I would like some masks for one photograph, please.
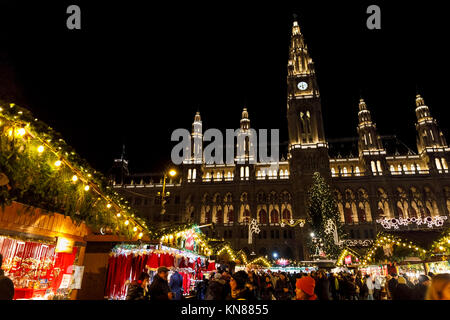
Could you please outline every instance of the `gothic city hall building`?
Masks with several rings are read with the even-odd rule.
[[[378,232],[387,226],[380,223],[382,219],[417,218],[439,220],[447,226],[450,207],[450,178],[448,164],[450,151],[445,138],[424,99],[418,94],[410,110],[416,114],[417,153],[402,145],[392,147],[393,137],[380,135],[371,116],[370,107],[361,98],[359,104],[357,132],[358,138],[353,139],[354,155],[343,156],[333,145],[333,140],[325,137],[322,116],[321,99],[313,62],[298,23],[293,22],[289,52],[287,84],[287,123],[289,138],[287,158],[282,157],[276,166],[259,161],[254,161],[246,154],[244,162],[229,164],[206,164],[203,155],[192,149],[192,156],[177,167],[179,173],[173,179],[168,175],[164,182],[161,177],[128,172],[128,162],[123,157],[115,160],[113,171],[115,190],[122,195],[139,214],[154,223],[170,225],[185,222],[194,222],[200,225],[214,224],[214,228],[206,227],[201,229],[209,236],[230,242],[233,248],[264,256],[276,253],[281,257],[299,260],[310,260],[305,240],[311,236],[304,226],[290,226],[291,222],[307,218],[306,206],[308,190],[312,182],[312,175],[318,171],[333,188],[341,218],[347,235],[347,244],[357,246],[372,242]],[[201,114],[196,112],[192,126],[192,138],[202,139],[203,132]],[[250,130],[251,114],[244,107],[240,121],[242,131]],[[261,231],[254,235],[252,243],[248,240],[249,221],[257,219]],[[164,185],[166,197],[165,213],[161,214],[161,194]],[[396,228],[419,228],[427,225],[410,224],[409,226],[395,225]],[[351,139],[338,144],[352,143]]]

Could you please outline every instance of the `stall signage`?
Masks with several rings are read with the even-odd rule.
[[[58,237],[58,239],[56,247],[55,252],[68,253],[72,253],[73,251],[74,241],[62,237]]]
[[[352,262],[351,255],[347,255],[345,258],[345,264],[351,264]]]
[[[71,284],[72,275],[70,274],[64,274],[62,278],[62,280],[59,289],[65,289],[69,288],[70,282]]]
[[[73,274],[73,280],[72,284],[70,288],[73,289],[81,289],[81,285],[83,277],[84,270],[84,266],[73,266],[74,273]]]

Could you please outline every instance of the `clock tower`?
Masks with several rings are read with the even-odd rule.
[[[318,171],[326,180],[331,181],[331,176],[327,144],[324,133],[320,97],[313,62],[310,56],[298,23],[296,20],[293,24],[289,54],[287,84],[287,112],[289,136],[289,158],[291,178],[294,193],[295,203],[294,213],[298,218],[306,216],[306,210],[307,192],[312,181],[312,175]]]

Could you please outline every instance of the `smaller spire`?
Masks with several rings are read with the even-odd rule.
[[[359,110],[361,111],[363,110],[367,110],[366,104],[363,98],[360,98],[359,106]]]
[[[418,95],[417,93],[416,98],[416,107],[424,106],[425,105],[424,100],[419,93]]]
[[[244,107],[242,113],[242,119],[248,119],[248,112],[246,107]]]
[[[201,120],[200,112],[198,111],[197,111],[194,118],[194,122],[200,122]]]

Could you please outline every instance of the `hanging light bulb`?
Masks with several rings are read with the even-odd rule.
[[[27,131],[23,128],[19,128],[17,132],[17,135],[20,136],[24,136],[26,132]]]
[[[137,227],[134,227],[133,230],[135,232],[138,230]]]
[[[44,146],[40,145],[40,147],[39,145],[37,149],[38,153],[42,153],[44,150]]]
[[[141,238],[142,238],[143,234],[142,232],[140,233],[139,233],[138,237]]]
[[[111,209],[111,204],[109,202],[106,207],[109,209],[110,207]]]
[[[75,174],[72,178],[72,181],[75,182],[79,179],[78,178]]]
[[[89,185],[86,185],[84,188],[85,191],[89,191],[90,188]]]
[[[119,213],[118,212],[116,216],[119,217],[122,215]]]
[[[57,167],[61,166],[61,162],[62,161],[58,160],[53,164]]]
[[[127,220],[123,223],[127,226],[129,224],[129,220]]]

